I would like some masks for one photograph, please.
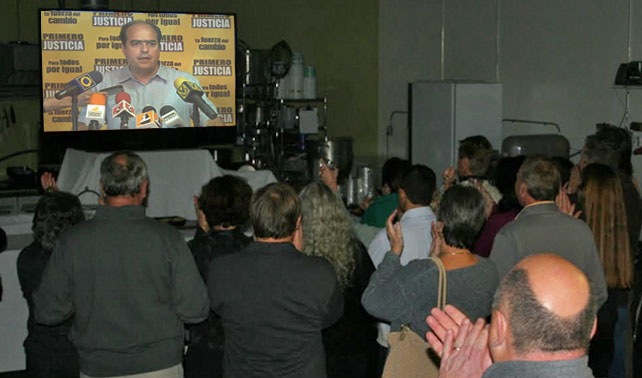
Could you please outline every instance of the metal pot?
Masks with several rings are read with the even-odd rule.
[[[319,176],[319,169],[321,161],[325,162],[332,169],[339,168],[339,175],[338,180],[342,181],[350,175],[352,168],[354,155],[353,154],[353,139],[349,137],[336,137],[325,140],[306,141],[306,146],[308,165],[310,174],[313,179]]]

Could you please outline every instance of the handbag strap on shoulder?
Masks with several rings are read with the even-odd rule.
[[[438,269],[439,273],[438,286],[437,307],[443,310],[446,304],[447,300],[447,277],[445,268],[442,262],[439,258],[435,256],[431,256],[430,259],[434,262]]]

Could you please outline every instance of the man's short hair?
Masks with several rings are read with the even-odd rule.
[[[560,174],[560,179],[561,185],[566,184],[570,179],[571,172],[574,166],[573,162],[568,159],[568,158],[557,156],[551,158],[551,160],[558,170]]]
[[[518,172],[518,180],[526,184],[529,195],[536,201],[549,201],[554,200],[558,193],[561,185],[560,175],[554,163],[549,159],[540,155],[534,155],[526,158],[524,162],[521,166]]]
[[[540,304],[532,290],[527,272],[523,269],[513,269],[506,276],[499,285],[494,298],[493,306],[495,310],[504,310],[508,318],[509,327],[512,334],[513,347],[518,355],[534,352],[547,352],[570,351],[580,349],[586,351],[589,345],[592,329],[596,314],[596,300],[591,287],[587,304],[577,315],[568,317],[561,317],[548,310]]]
[[[468,148],[481,149],[492,150],[493,148],[490,142],[485,136],[481,135],[473,135],[475,136],[470,136],[463,139],[459,141],[460,145],[460,153],[462,147]]]
[[[459,185],[454,185],[447,190],[442,197],[439,205],[438,214],[438,220],[444,223],[443,233],[444,239],[447,245],[454,247],[472,250],[474,246],[476,239],[485,221],[485,203],[480,191],[473,187],[467,187]]]
[[[252,189],[246,181],[239,177],[231,175],[225,175],[211,179],[207,184],[202,187],[198,200],[199,209],[204,213],[210,227],[217,226],[229,227],[234,226],[238,227],[246,225],[249,218],[249,209],[252,193]]]
[[[586,136],[583,152],[585,157],[586,165],[594,163],[599,163],[610,167],[617,173],[619,170],[620,157],[618,152],[613,145],[602,139],[596,134]]]
[[[387,160],[384,164],[382,168],[382,184],[387,184],[390,189],[392,193],[397,192],[405,172],[413,165],[407,160],[394,157]]]
[[[282,239],[293,235],[296,229],[297,221],[301,214],[301,205],[298,196],[292,187],[283,183],[273,183],[265,186],[257,191],[252,198],[250,210],[250,218],[253,228],[255,237],[260,238],[265,238]]]
[[[140,193],[143,183],[148,180],[148,174],[145,162],[135,153],[128,151],[115,152],[108,156],[102,161],[100,169],[100,181],[105,195],[109,197],[118,196],[134,196]],[[120,157],[125,157],[125,165],[120,161]]]
[[[156,33],[157,37],[157,41],[159,44],[162,39],[162,33],[160,29],[157,25],[151,23],[143,20],[136,20],[126,24],[122,26],[120,32],[119,37],[124,47],[127,42],[127,30],[132,26],[138,24],[144,24],[150,26]]]
[[[471,175],[484,177],[487,175],[489,168],[495,157],[495,154],[490,143],[486,137],[478,135],[465,138],[459,142],[458,157],[460,159],[469,159]]]
[[[400,187],[404,190],[409,201],[416,205],[420,205],[427,206],[431,203],[436,185],[436,177],[434,172],[428,166],[418,164],[412,166],[405,174],[401,182]]]

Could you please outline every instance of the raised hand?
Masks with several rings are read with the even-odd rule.
[[[450,187],[454,182],[456,179],[456,175],[455,168],[453,167],[448,167],[442,174],[443,184],[442,186],[444,191]]]
[[[461,324],[456,335],[450,330],[446,331],[440,368],[439,373],[440,378],[460,377],[475,378],[480,378],[488,367],[492,364],[488,347],[489,331],[489,327],[483,319],[478,319],[473,326],[467,318]]]
[[[388,218],[386,222],[386,230],[387,234],[391,247],[391,252],[396,255],[400,256],[403,250],[404,243],[403,238],[401,226],[400,222],[394,222],[397,214],[397,210],[394,210]]]
[[[335,192],[339,191],[338,190],[338,182],[337,184],[339,170],[336,168],[330,168],[323,159],[320,159],[319,172],[319,176],[321,181],[329,187]]]
[[[431,222],[431,233],[432,239],[430,247],[429,255],[437,257],[441,254],[441,247],[443,243],[443,238],[442,234],[443,224],[439,222]]]
[[[40,179],[41,184],[42,188],[46,191],[57,191],[58,189],[56,181],[52,174],[48,172],[44,172],[46,173],[43,173]]]
[[[432,329],[426,335],[427,340],[438,355],[441,356],[443,351],[443,341],[445,340],[447,331],[451,331],[453,335],[457,334],[460,326],[464,320],[471,321],[462,312],[452,305],[446,305],[443,311],[438,308],[433,308],[430,315],[426,318],[427,325]]]
[[[567,190],[568,184],[560,188],[558,195],[555,197],[555,202],[561,212],[565,213],[574,217],[578,219],[582,212],[583,211],[575,211],[576,205],[571,203]]]

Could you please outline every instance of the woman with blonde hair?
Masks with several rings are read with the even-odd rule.
[[[323,331],[323,339],[326,356],[327,377],[373,377],[373,370],[376,366],[376,321],[367,314],[361,305],[360,299],[372,273],[375,269],[364,246],[357,239],[352,228],[352,222],[342,201],[328,186],[320,182],[314,182],[304,187],[299,196],[301,201],[304,253],[327,259],[333,266],[344,295],[344,315],[335,325]]]
[[[584,218],[593,233],[598,251],[605,273],[608,290],[608,301],[598,310],[598,325],[597,332],[592,340],[589,353],[589,365],[593,370],[594,376],[609,376],[609,367],[613,358],[614,340],[614,329],[618,314],[618,307],[627,306],[628,291],[633,285],[633,270],[625,206],[620,181],[616,173],[608,166],[601,164],[590,164],[582,170],[582,183],[578,196],[580,201],[583,205]]]

